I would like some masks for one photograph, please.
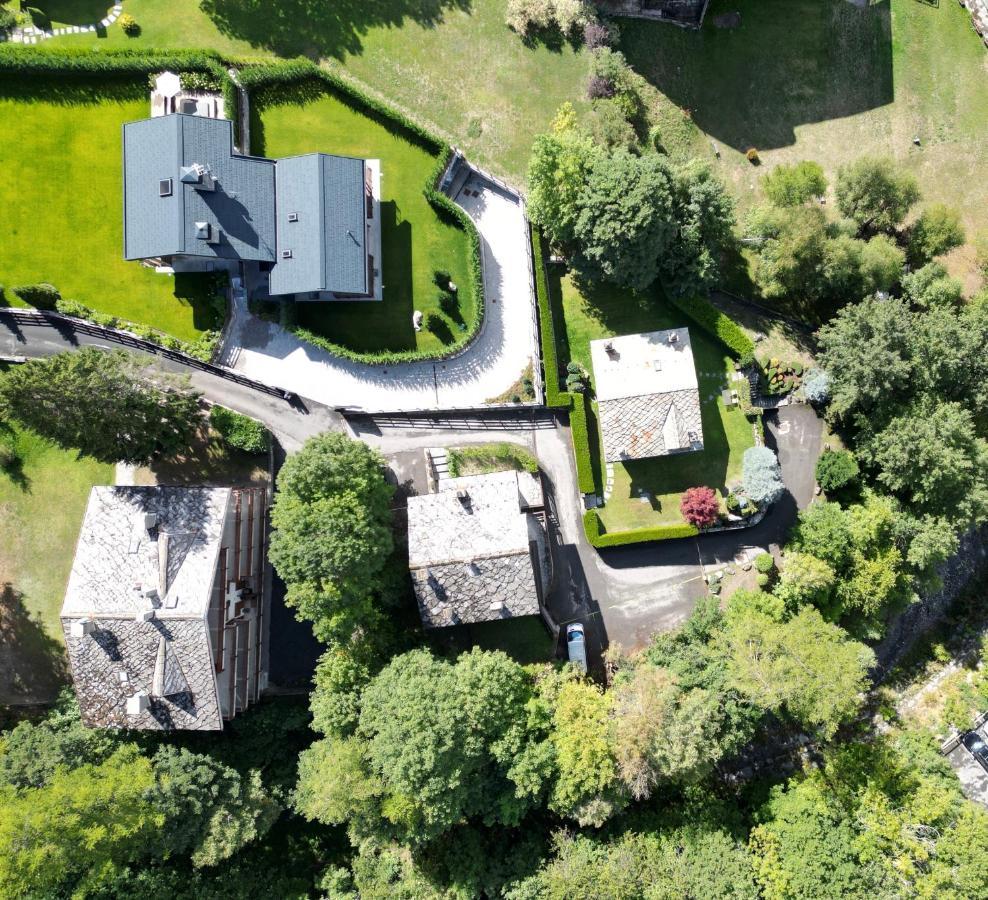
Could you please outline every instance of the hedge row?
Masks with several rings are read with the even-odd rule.
[[[531,225],[531,240],[541,343],[546,393],[546,406],[552,408],[571,408],[574,395],[560,390],[559,373],[555,330],[551,307],[547,276],[544,263],[544,255],[542,237],[535,225]]]
[[[669,297],[669,302],[693,320],[702,328],[722,342],[736,358],[754,352],[754,344],[741,328],[733,320],[702,297],[696,296],[688,299]]]
[[[612,547],[644,542],[686,538],[700,534],[695,526],[684,523],[662,525],[611,533],[605,533],[599,516],[595,510],[587,510],[584,514],[584,527],[589,544],[597,548]]]
[[[57,48],[47,49],[42,46],[28,46],[5,43],[0,46],[0,73],[29,76],[48,75],[56,76],[61,80],[74,78],[83,79],[94,75],[127,77],[144,75],[155,70],[198,71],[215,72],[217,66],[227,78],[219,54],[202,50],[160,50],[128,49],[95,51],[78,48]]]
[[[598,493],[598,487],[594,474],[591,439],[587,414],[587,400],[584,394],[569,395],[572,399],[572,406],[570,420],[572,439],[577,472],[578,484],[581,493]]]

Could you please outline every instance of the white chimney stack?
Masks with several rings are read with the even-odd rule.
[[[96,629],[95,622],[89,618],[83,618],[72,622],[70,626],[70,635],[75,638],[81,638],[92,634]]]
[[[149,706],[149,698],[147,694],[142,692],[128,697],[126,704],[126,711],[128,716],[137,716],[146,711]]]

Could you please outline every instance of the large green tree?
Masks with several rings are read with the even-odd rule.
[[[315,635],[325,641],[348,641],[357,630],[367,627],[378,615],[381,596],[389,586],[385,569],[393,544],[390,522],[391,487],[385,480],[383,459],[367,446],[333,431],[311,439],[285,463],[278,477],[278,488],[272,510],[273,531],[269,554],[272,563],[287,585],[286,599],[302,617],[312,621]]]
[[[817,163],[810,161],[803,161],[793,164],[780,164],[762,178],[762,185],[766,194],[773,204],[780,207],[800,206],[815,197],[822,196],[826,193],[827,183],[822,167]]]
[[[203,418],[199,405],[199,395],[188,386],[187,379],[166,375],[155,369],[149,360],[121,351],[108,352],[89,347],[12,367],[0,375],[0,418],[11,419],[64,447],[76,449],[101,461],[146,464],[157,458],[170,456],[188,447]]]
[[[911,207],[919,200],[920,194],[917,181],[912,175],[901,170],[892,160],[885,158],[863,157],[852,163],[839,168],[836,183],[837,203],[841,213],[855,222],[864,232],[875,231],[892,232],[904,221]]]

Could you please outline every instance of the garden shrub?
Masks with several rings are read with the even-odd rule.
[[[778,459],[773,451],[765,446],[756,446],[746,450],[742,459],[742,478],[746,492],[755,503],[769,505],[780,499],[785,490]]]
[[[668,298],[670,303],[697,323],[703,329],[715,337],[729,349],[734,356],[739,358],[749,354],[754,355],[754,344],[740,326],[702,297],[680,298],[672,296]]]
[[[613,28],[598,21],[592,21],[584,26],[583,35],[583,40],[585,45],[588,49],[593,50],[611,46],[617,42],[615,33]]]
[[[447,458],[450,477],[459,477],[463,472],[463,462],[469,460],[475,461],[486,472],[503,471],[511,469],[528,472],[534,475],[538,470],[538,460],[524,448],[505,442],[500,443],[450,449]]]
[[[12,10],[4,6],[0,6],[0,33],[6,33],[13,29],[17,22],[17,16]]]
[[[214,405],[210,411],[210,424],[222,437],[229,446],[252,454],[261,454],[267,452],[270,445],[270,434],[266,427],[256,420],[221,406]]]
[[[846,450],[835,451],[827,450],[820,457],[816,466],[816,479],[821,488],[826,492],[830,493],[838,491],[855,481],[859,473],[859,467],[854,454]]]
[[[541,234],[533,224],[530,231],[539,325],[546,395],[546,406],[552,408],[569,408],[572,402],[571,394],[559,391],[559,373],[554,324],[552,316],[547,277],[545,272],[542,240]]]
[[[753,564],[757,572],[766,575],[770,574],[775,569],[775,562],[773,556],[769,553],[765,552],[757,555],[753,560]]]
[[[191,71],[180,73],[180,82],[183,89],[188,91],[215,92],[221,89],[220,79],[212,72]]]
[[[128,13],[122,13],[118,19],[118,23],[126,35],[133,37],[139,35],[141,30],[140,26],[134,16]]]
[[[668,524],[611,533],[604,532],[600,518],[595,510],[587,510],[584,514],[584,527],[589,544],[597,548],[605,548],[645,542],[691,537],[700,533],[696,527],[685,523]]]
[[[807,400],[816,405],[823,405],[829,401],[831,393],[830,389],[831,383],[830,376],[823,370],[814,368],[807,372],[802,382],[803,392]]]
[[[615,92],[614,83],[607,78],[599,75],[594,75],[589,80],[587,88],[587,97],[591,100],[610,98],[614,96]]]
[[[54,311],[61,296],[57,288],[49,283],[39,283],[12,287],[12,292],[24,302],[38,309]]]
[[[716,493],[712,488],[702,486],[688,488],[682,496],[680,504],[680,511],[686,522],[699,528],[708,527],[716,523],[719,517],[719,500]]]
[[[760,158],[758,150],[753,147],[747,150],[745,155],[747,159],[751,164],[756,165],[760,164]]]
[[[759,588],[763,588],[769,585],[770,579],[769,575],[765,573],[759,573],[756,578],[756,583]]]

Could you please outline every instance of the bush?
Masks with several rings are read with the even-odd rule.
[[[859,467],[853,453],[845,450],[839,451],[827,451],[823,453],[816,464],[816,479],[821,488],[828,493],[838,491],[855,481],[859,473]]]
[[[810,402],[816,405],[823,405],[829,401],[831,394],[831,378],[824,370],[814,368],[808,371],[804,377],[802,386],[805,397]]]
[[[758,573],[768,575],[774,570],[775,564],[774,557],[768,552],[758,554],[753,561],[754,567]]]
[[[778,165],[762,179],[763,188],[770,201],[777,206],[796,206],[801,205],[816,196],[826,193],[827,183],[822,167],[815,162],[804,161],[793,165]]]
[[[598,75],[594,75],[589,80],[587,88],[587,97],[591,100],[610,98],[614,96],[615,90],[613,82],[609,79]]]
[[[592,21],[584,26],[583,37],[584,43],[587,48],[592,50],[611,46],[616,42],[611,28],[597,21]]]
[[[261,454],[267,452],[270,445],[270,434],[265,426],[251,418],[221,406],[213,406],[210,411],[210,424],[223,438],[230,447],[254,454]]]
[[[760,159],[758,151],[756,148],[752,147],[747,150],[745,155],[747,159],[751,164],[756,165],[760,164]]]
[[[463,462],[469,460],[477,462],[481,468],[487,472],[507,470],[525,471],[534,474],[538,471],[538,459],[525,449],[506,442],[455,448],[448,450],[448,466],[450,477],[459,477],[463,472]]]
[[[48,283],[40,283],[12,287],[13,293],[26,303],[38,309],[54,311],[61,296],[57,288]]]
[[[13,29],[17,22],[17,16],[9,7],[0,6],[0,33],[6,33]]]
[[[756,583],[759,588],[763,588],[769,585],[770,579],[770,575],[763,573],[759,573],[756,577]]]
[[[964,244],[965,240],[965,232],[957,211],[942,204],[931,204],[920,215],[909,231],[908,255],[911,263],[915,266],[921,266],[938,256]]]
[[[213,92],[220,91],[222,87],[220,80],[214,72],[189,71],[180,73],[180,80],[181,86],[184,90],[198,92]],[[124,17],[123,15],[119,18],[122,21]]]
[[[742,357],[748,354],[754,355],[754,344],[740,326],[702,297],[695,296],[689,299],[673,297],[669,297],[669,302],[693,320],[702,328],[715,337],[728,348],[735,357]]]
[[[567,373],[571,375],[582,375],[583,371],[582,367],[576,361],[572,361],[567,364],[566,369]]]
[[[124,33],[131,37],[136,36],[140,33],[141,29],[137,21],[134,16],[128,13],[122,13],[117,20]]]
[[[598,514],[595,510],[587,510],[584,514],[584,527],[589,544],[597,548],[605,548],[647,542],[692,537],[700,533],[696,527],[688,524],[670,524],[610,533],[605,533]]]
[[[689,488],[682,496],[680,506],[681,513],[686,522],[699,528],[708,527],[716,523],[719,517],[719,502],[716,492],[711,488],[703,486]]]
[[[769,505],[781,498],[785,489],[778,460],[774,452],[764,445],[746,449],[742,459],[742,477],[746,494],[759,505]]]

